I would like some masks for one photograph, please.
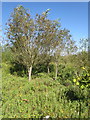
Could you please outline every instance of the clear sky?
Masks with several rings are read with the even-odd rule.
[[[3,2],[2,5],[2,20],[3,30],[4,32],[5,24],[9,18],[11,13],[12,11],[13,13],[13,9],[18,5],[23,5],[26,9],[30,9],[30,14],[31,14],[33,18],[37,12],[38,13],[41,14],[43,12],[47,9],[51,9],[49,16],[49,20],[50,19],[54,20],[60,18],[60,20],[62,28],[66,28],[66,29],[70,30],[70,35],[71,33],[72,37],[75,41],[79,41],[82,38],[88,38],[88,2]]]

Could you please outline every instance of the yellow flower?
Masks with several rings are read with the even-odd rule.
[[[76,85],[79,85],[79,82],[76,82]]]
[[[73,82],[76,82],[76,79],[73,79]]]
[[[82,67],[83,71],[85,68],[86,67]]]
[[[83,90],[84,86],[84,85],[82,85],[81,87]]]
[[[81,78],[77,77],[78,80],[81,80],[79,79]]]

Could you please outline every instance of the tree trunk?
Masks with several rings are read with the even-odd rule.
[[[47,67],[48,71],[48,75],[50,73],[49,66]]]
[[[32,64],[28,71],[29,77],[29,83],[31,81],[31,77],[32,69]]]
[[[54,65],[56,65],[55,76],[55,81],[57,78],[58,70],[57,63]]]

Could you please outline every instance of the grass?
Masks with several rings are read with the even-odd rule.
[[[46,74],[40,73],[38,77],[39,78],[35,78],[29,82],[28,83],[28,79],[25,77],[20,77],[12,75],[9,72],[9,65],[5,64],[2,64],[3,67],[2,72],[3,74],[2,79],[2,110],[3,118],[39,118],[44,117],[48,115],[53,118],[59,117],[57,118],[79,118],[80,113],[79,106],[80,105],[78,101],[77,100],[72,102],[72,101],[66,99],[65,92],[67,89],[67,87],[63,85],[60,84],[60,82],[54,80]],[[88,118],[88,108],[86,104],[86,103],[81,101],[81,118]]]

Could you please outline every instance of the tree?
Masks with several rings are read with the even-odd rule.
[[[49,74],[49,64],[51,61],[52,56],[54,56],[56,65],[56,79],[57,77],[57,68],[58,60],[62,51],[68,48],[67,50],[70,51],[72,46],[73,49],[71,42],[72,43],[73,43],[71,39],[70,38],[69,31],[64,29],[61,29],[60,23],[56,20],[49,20],[47,17],[50,9],[48,9],[40,15],[36,14],[35,19],[32,19],[30,14],[29,14],[27,10],[25,10],[23,6],[19,6],[15,8],[13,13],[12,13],[11,17],[8,22],[7,27],[8,25],[7,29],[8,43],[14,53],[14,57],[17,62],[26,66],[28,71],[29,81],[31,80],[31,75],[33,66],[36,64],[41,62],[41,61],[45,62],[47,66],[48,72]],[[70,45],[71,43],[71,47]]]
[[[88,45],[88,42],[89,44],[88,39],[80,39],[78,47],[77,60],[77,61],[79,64],[78,63],[79,68],[82,67],[88,67],[88,65],[89,59],[87,58],[89,58],[88,54],[89,56],[88,49],[89,46]]]
[[[61,56],[64,55],[65,56],[66,55],[73,54],[71,53],[75,52],[76,48],[75,43],[76,42],[71,39],[71,36],[69,32],[71,31],[64,29],[60,29],[59,31],[58,29],[58,34],[56,38],[58,40],[58,44],[54,51],[54,60],[56,68],[55,77],[55,79],[57,79],[58,71],[58,64],[59,66]]]
[[[33,65],[37,64],[37,62],[42,61],[41,58],[43,59],[45,56],[45,54],[47,59],[50,54],[51,54],[52,46],[54,49],[56,41],[54,40],[56,33],[55,33],[57,29],[56,27],[57,27],[55,22],[47,19],[48,11],[50,10],[47,10],[40,15],[36,14],[36,16],[35,20],[32,19],[29,13],[25,10],[23,6],[18,6],[18,7],[14,9],[14,11],[9,20],[7,26],[8,24],[7,31],[7,35],[9,39],[9,42],[8,42],[11,47],[12,50],[15,54],[14,55],[16,61],[20,63],[21,63],[27,67],[29,75],[29,81],[31,80],[31,76],[32,70]],[[49,59],[50,61],[50,58]]]
[[[40,48],[40,45],[42,49],[41,50],[43,51],[40,51],[41,57],[42,55],[41,59],[42,57],[41,61],[42,61],[46,64],[48,73],[49,73],[49,65],[52,60],[52,58],[51,60],[53,53],[54,55],[54,50],[58,44],[59,43],[57,38],[56,40],[57,35],[58,36],[57,32],[60,26],[59,22],[58,22],[54,20],[50,20],[47,18],[48,14],[48,12],[51,10],[49,9],[48,9],[40,15],[37,14],[36,17],[37,33],[38,34],[37,38],[40,42],[41,41],[39,45]]]
[[[14,53],[15,60],[20,63],[21,63],[26,66],[28,70],[29,80],[30,82],[31,78],[32,68],[35,63],[36,63],[38,56],[38,51],[39,49],[37,45],[38,41],[34,41],[36,40],[35,37],[35,26],[34,21],[31,17],[29,13],[25,10],[23,6],[19,6],[15,8],[13,13],[12,13],[11,17],[8,22],[7,25],[8,25],[7,30],[7,35],[9,39],[8,44],[9,44],[11,48]]]

